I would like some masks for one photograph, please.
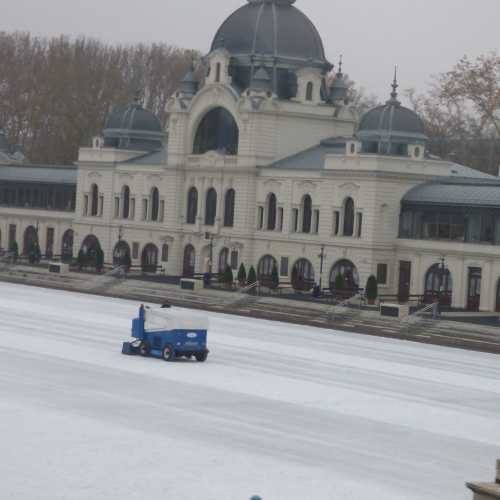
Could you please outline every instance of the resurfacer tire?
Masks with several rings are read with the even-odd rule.
[[[173,347],[169,344],[168,344],[163,348],[162,355],[163,359],[166,361],[172,361],[174,358],[174,352]]]
[[[207,357],[208,354],[205,352],[201,353],[199,353],[195,355],[195,357],[198,362],[202,362],[206,361]]]
[[[142,341],[139,348],[140,355],[145,357],[150,355],[150,347],[148,342],[146,341]]]

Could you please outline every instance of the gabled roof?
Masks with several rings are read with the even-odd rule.
[[[346,138],[333,138],[322,141],[317,145],[305,150],[277,161],[269,165],[270,168],[291,169],[316,170],[323,170],[325,163],[325,156],[332,154],[341,154],[345,153]]]

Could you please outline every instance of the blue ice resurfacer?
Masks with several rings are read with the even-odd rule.
[[[141,305],[139,309],[139,316],[132,321],[132,336],[135,340],[123,343],[122,354],[150,356],[161,358],[168,362],[180,357],[190,358],[194,356],[196,360],[202,362],[206,360],[209,352],[207,348],[207,336],[208,320],[200,314],[168,307],[153,309]]]

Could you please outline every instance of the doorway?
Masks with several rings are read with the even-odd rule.
[[[399,266],[399,281],[398,298],[400,303],[407,303],[409,299],[410,294],[411,272],[411,261],[400,261]]]
[[[481,268],[474,268],[470,267],[468,274],[468,285],[467,308],[468,311],[479,311],[480,305],[481,286],[482,276]]]

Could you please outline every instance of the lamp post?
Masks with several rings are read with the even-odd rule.
[[[320,254],[318,256],[320,259],[320,273],[319,284],[320,292],[322,289],[322,282],[323,266],[324,260],[326,256],[325,251],[325,245],[322,245]]]
[[[445,258],[443,255],[440,259],[439,270],[439,281],[438,300],[440,304],[441,304],[443,292],[444,292],[444,281],[446,270]]]

